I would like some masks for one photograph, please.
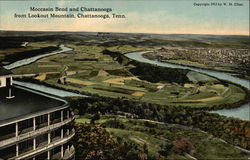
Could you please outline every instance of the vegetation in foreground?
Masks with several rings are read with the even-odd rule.
[[[75,126],[77,131],[75,145],[77,149],[77,158],[92,157],[88,159],[94,159],[94,157],[102,157],[102,159],[132,159],[136,160],[149,159],[153,160],[164,159],[190,159],[190,157],[194,157],[198,159],[246,159],[249,155],[231,145],[228,144],[202,131],[179,125],[171,125],[152,121],[131,119],[123,117],[111,116],[102,116],[85,114],[87,115],[77,117]]]
[[[152,104],[149,103],[132,101],[115,98],[95,97],[91,97],[81,98],[71,98],[67,100],[70,102],[72,108],[76,114],[83,115],[87,113],[95,114],[99,112],[104,115],[107,114],[119,115],[123,115],[132,118],[136,118],[152,120],[172,124],[178,124],[186,126],[194,127],[207,132],[215,137],[220,138],[229,143],[233,145],[239,146],[246,149],[250,149],[250,140],[249,142],[250,134],[249,121],[246,121],[235,118],[229,118],[215,114],[197,110],[187,108],[172,106]]]

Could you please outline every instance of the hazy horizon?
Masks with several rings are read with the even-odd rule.
[[[101,32],[105,33],[109,33],[126,34],[150,34],[155,35],[153,34],[158,35],[202,35],[213,36],[211,35],[218,36],[245,36],[249,37],[250,35],[228,34],[204,34],[188,33],[149,33],[133,32],[112,32],[96,31],[54,31],[38,30],[1,30],[0,28],[0,32],[46,32],[44,33],[49,32],[58,32],[63,33],[61,32],[70,33],[99,33],[97,32],[103,33]]]

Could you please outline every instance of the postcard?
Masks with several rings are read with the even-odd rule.
[[[72,160],[180,160],[188,159],[198,160],[243,160],[250,159],[250,107],[249,98],[250,78],[249,29],[249,0],[157,0],[153,1],[147,0],[58,0],[54,1],[32,0],[0,0],[0,159],[53,160],[65,159]]]

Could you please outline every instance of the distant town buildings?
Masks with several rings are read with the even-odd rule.
[[[248,68],[250,64],[250,57],[249,50],[247,49],[243,49],[221,48],[179,48],[175,47],[177,48],[161,48],[157,50],[155,50],[153,54],[150,53],[146,53],[145,55],[154,59],[163,60],[185,60],[195,62],[199,62],[197,63],[213,66],[229,66],[239,68],[239,67],[248,70]]]

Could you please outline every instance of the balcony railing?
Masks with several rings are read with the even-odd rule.
[[[63,156],[64,154],[63,159],[68,159],[72,158],[75,154],[75,149],[73,145],[69,148],[65,149],[63,153],[64,153]]]
[[[55,142],[61,139],[61,136],[55,136],[57,137],[53,137],[51,140],[51,142]]]
[[[48,126],[48,122],[43,122],[45,123],[40,123],[36,125],[36,129],[42,128]]]
[[[19,159],[20,156],[21,157],[28,155],[36,154],[43,151],[43,150],[47,150],[49,148],[54,148],[56,146],[61,145],[65,143],[72,138],[75,134],[74,129],[73,129],[68,133],[71,133],[67,136],[66,136],[62,139],[61,140],[61,136],[57,136],[53,138],[53,141],[49,144],[48,145],[48,141],[43,141],[41,142],[37,145],[35,151],[32,145],[31,147],[25,148],[20,151],[18,156],[16,158],[16,153],[12,153],[4,156],[3,158],[8,159]],[[73,146],[71,146],[69,150],[70,151],[70,155],[67,155],[71,157],[75,152],[75,150]],[[61,152],[60,151],[60,156],[59,160],[61,157]],[[64,150],[64,154],[65,152],[67,150]]]
[[[61,122],[61,118],[56,118],[58,119],[54,119],[49,122],[52,124],[53,124]]]
[[[48,140],[44,141],[41,142],[36,144],[36,148],[41,148],[47,145],[48,145]]]
[[[54,160],[61,159],[61,151],[56,153],[55,152],[52,156],[51,154],[51,159]]]
[[[23,148],[19,150],[19,154],[22,154],[27,152],[33,149],[33,146],[28,146],[30,147]]]
[[[19,130],[18,134],[21,135],[29,132],[33,130],[33,126],[30,126],[32,127],[26,128]]]
[[[4,135],[0,137],[0,141],[1,141],[11,138],[15,137],[15,131],[12,133],[11,133]]]
[[[16,154],[14,151],[13,153],[11,153],[4,155],[5,156],[0,155],[0,158],[7,159],[9,159],[17,155]]]
[[[19,137],[14,137],[2,140],[1,142],[0,140],[0,148],[5,146],[10,145],[13,143],[15,143],[22,140],[42,134],[48,131],[49,130],[50,130],[61,127],[62,126],[69,123],[74,120],[74,117],[70,117],[70,118],[63,121],[58,121],[58,122],[45,127],[34,130],[33,131],[33,127],[28,128],[24,129],[30,132],[22,132],[20,133],[24,133],[17,136]],[[6,135],[7,137],[11,137],[10,135]]]
[[[56,147],[57,146],[61,145],[67,142],[75,135],[74,130],[71,130],[70,133],[73,133],[68,136],[63,138],[64,139],[59,138],[55,138],[58,139],[53,142],[42,147],[37,148],[34,150],[32,149],[26,152],[21,154],[17,157],[13,157],[10,159],[16,159],[14,160],[22,159],[32,156],[34,154],[35,154],[46,151],[47,150],[49,150]],[[60,137],[59,135],[58,137]]]

